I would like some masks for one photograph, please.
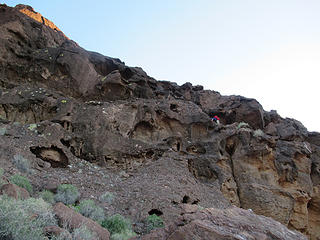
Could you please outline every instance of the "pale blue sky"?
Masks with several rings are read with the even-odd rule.
[[[315,0],[210,0],[133,0],[77,1],[73,0],[31,1],[9,1],[2,1],[11,6],[21,3],[28,4],[53,22],[69,37],[88,50],[96,51],[106,55],[119,58],[131,66],[140,66],[151,76],[159,80],[168,80],[182,84],[186,82],[203,85],[207,89],[215,90],[225,95],[233,94],[256,98],[266,110],[276,109],[282,117],[293,117],[300,121],[311,131],[320,131],[319,91],[320,69],[320,1]]]

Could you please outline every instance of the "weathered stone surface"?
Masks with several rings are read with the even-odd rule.
[[[92,232],[96,235],[97,239],[102,240],[109,240],[110,235],[108,231],[104,228],[103,228],[96,222],[90,219],[85,217],[66,206],[62,203],[58,203],[54,205],[53,210],[59,220],[62,227],[65,223],[69,228],[74,229],[78,228],[84,225]]]
[[[61,32],[61,30],[52,22],[44,17],[39,13],[35,11],[32,7],[28,6],[29,5],[17,4],[15,8],[19,10],[21,12],[33,19],[45,25],[58,32]]]
[[[268,240],[275,239],[279,239],[287,240],[291,239],[302,240],[308,238],[300,233],[290,230],[278,222],[270,218],[268,218],[254,214],[251,210],[246,210],[235,207],[222,210],[220,209],[206,209],[195,213],[182,215],[180,221],[170,226],[163,229],[154,230],[151,234],[142,237],[141,240],[181,240],[205,239],[212,240],[230,239],[235,240],[250,239],[263,239]]]
[[[203,110],[213,116],[217,114],[220,118],[221,123],[226,124],[231,124],[235,122],[246,122],[255,129],[263,129],[265,125],[264,120],[264,112],[262,107],[255,99],[251,99],[245,98],[241,96],[221,96],[219,93],[210,91],[201,91],[198,93],[199,97],[199,104]]]
[[[102,203],[108,215],[120,213],[130,218],[135,222],[142,222],[150,213],[158,213],[167,223],[181,214],[180,203],[193,205],[188,211],[193,213],[199,206],[223,209],[232,205],[253,210],[257,214],[271,217],[292,229],[298,230],[316,240],[320,235],[319,225],[320,147],[320,133],[309,133],[301,123],[293,119],[283,119],[275,111],[265,112],[257,101],[239,96],[223,96],[217,92],[187,83],[181,86],[167,81],[157,81],[149,76],[140,68],[128,67],[118,59],[87,51],[65,37],[59,29],[28,6],[9,7],[0,4],[0,160],[0,165],[10,176],[18,171],[12,159],[17,154],[23,156],[32,172],[30,178],[36,190],[48,189],[55,190],[60,183],[71,183],[77,186],[85,198],[100,199],[101,194],[107,191],[114,195],[114,200],[111,204]],[[189,224],[194,228],[208,229],[211,225],[203,219]],[[209,118],[213,115],[219,115],[222,124],[213,123]],[[180,234],[174,223],[165,231]],[[258,239],[268,238],[260,234]],[[187,230],[191,237],[196,234]]]
[[[14,184],[9,183],[1,186],[0,191],[0,195],[5,194],[13,198],[18,199],[26,199],[30,197],[30,196],[29,192],[25,189],[18,186]]]

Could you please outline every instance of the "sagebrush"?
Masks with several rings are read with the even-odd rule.
[[[162,218],[156,215],[157,214],[151,214],[153,215],[149,215],[146,220],[147,224],[147,231],[149,232],[154,229],[159,228],[165,227],[164,226],[164,224]]]
[[[15,155],[14,156],[12,161],[13,163],[17,168],[20,172],[25,173],[30,173],[32,172],[30,166],[29,160],[28,160],[21,155],[17,154]]]
[[[249,128],[250,126],[248,123],[244,122],[240,122],[237,127],[237,129],[244,128]]]
[[[45,239],[43,231],[43,227],[50,225],[57,225],[56,220],[52,212],[51,205],[47,203],[41,199],[30,198],[26,200],[17,200],[9,197],[3,194],[0,198],[0,236],[10,239],[15,240],[24,240],[28,239],[37,240],[41,240]]]
[[[127,230],[127,231],[120,233],[116,233],[112,235],[111,235],[110,239],[113,240],[127,240],[131,238],[136,236],[137,234],[134,232],[130,230]]]
[[[99,199],[101,202],[105,202],[106,203],[111,204],[114,198],[114,194],[110,192],[106,192],[102,194]]]
[[[55,201],[57,202],[61,202],[67,205],[74,204],[78,199],[80,195],[80,194],[77,188],[71,184],[62,184],[58,186],[57,192],[55,196]]]
[[[45,201],[51,204],[54,204],[55,202],[54,198],[54,194],[51,191],[45,190],[39,193],[39,197],[43,199]]]
[[[96,205],[94,201],[90,199],[88,200],[84,200],[80,201],[79,208],[79,213],[86,217],[93,219],[93,220],[101,223],[105,218],[104,212],[102,208]]]
[[[6,183],[2,180],[3,173],[4,175],[4,171],[1,167],[0,170],[0,187]]]
[[[105,228],[109,231],[111,235],[118,234],[124,234],[128,232],[132,232],[132,228],[130,220],[125,218],[119,214],[116,214],[112,216],[107,218],[102,222],[101,226]]]
[[[24,188],[31,194],[33,192],[33,188],[30,182],[26,177],[16,174],[14,175],[12,175],[9,179],[10,182],[17,185],[18,186]]]

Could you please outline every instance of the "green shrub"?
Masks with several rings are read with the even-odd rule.
[[[122,233],[118,233],[111,235],[110,239],[113,240],[127,240],[131,238],[136,236],[136,233],[132,231],[128,231],[130,230],[126,231]]]
[[[240,122],[237,127],[237,129],[244,128],[249,128],[250,127],[248,123],[242,122]]]
[[[149,215],[146,220],[147,224],[147,231],[149,232],[154,229],[159,228],[165,227],[164,226],[164,224],[162,218],[156,215],[157,214],[151,214],[153,215]]]
[[[2,177],[4,173],[4,171],[1,167],[0,169],[0,188],[3,184],[4,185],[5,182],[2,180]]]
[[[28,199],[18,202],[22,205],[21,207],[32,216],[36,216],[38,220],[39,220],[43,227],[57,224],[55,217],[52,211],[52,205],[44,201],[43,199],[39,198],[38,199],[32,198],[28,198]]]
[[[32,131],[36,131],[37,125],[38,124],[29,124],[28,127],[29,130]]]
[[[84,225],[79,228],[75,229],[72,234],[72,239],[75,240],[80,240],[78,239],[85,240],[91,240],[98,239],[95,234],[90,231],[85,225]]]
[[[82,200],[79,205],[79,213],[86,217],[93,219],[94,221],[101,222],[105,219],[105,217],[103,209],[101,207],[97,206],[93,200]]]
[[[15,184],[20,187],[24,188],[31,194],[33,190],[32,187],[31,183],[29,181],[26,177],[16,174],[14,175],[12,175],[9,180],[10,180],[11,183]]]
[[[6,133],[6,129],[7,128],[3,127],[1,128],[0,129],[0,136],[4,136]],[[0,117],[1,119],[1,115]]]
[[[75,204],[71,204],[73,205],[67,205],[75,211],[75,212],[80,213],[80,206]]]
[[[54,194],[51,191],[45,190],[39,193],[39,197],[40,197],[45,201],[51,204],[54,204],[55,202],[54,198]]]
[[[109,192],[105,192],[105,193],[101,195],[99,199],[101,202],[105,202],[106,203],[111,204],[114,198],[114,197],[113,193]]]
[[[15,154],[12,161],[15,166],[16,166],[19,171],[25,173],[29,173],[31,172],[30,165],[29,161],[21,155],[17,154],[16,156]]]
[[[258,129],[254,131],[253,136],[256,137],[261,137],[265,135],[263,131],[260,129]]]
[[[53,236],[49,239],[54,240],[93,240],[98,239],[98,238],[95,233],[91,232],[85,225],[82,225],[82,226],[78,228],[73,230],[73,232],[71,232],[70,227],[68,232],[67,230],[57,236]],[[66,227],[67,228],[68,230],[68,227]]]
[[[103,221],[101,225],[109,231],[111,235],[119,233],[119,234],[124,233],[127,231],[132,231],[131,224],[130,220],[129,220],[125,218],[121,215],[120,214],[116,214],[110,217],[109,217]]]
[[[57,193],[55,196],[55,201],[58,202],[62,202],[67,205],[75,203],[78,199],[80,195],[78,189],[74,186],[71,184],[62,184],[58,186]]]
[[[5,195],[0,196],[0,239],[2,235],[5,239],[20,240],[24,240],[28,239],[37,240],[41,240],[45,239],[43,232],[43,227],[50,225],[56,225],[56,221],[50,205],[41,199],[30,198],[26,200],[16,200]]]

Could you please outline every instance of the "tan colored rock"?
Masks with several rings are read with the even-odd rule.
[[[66,206],[62,203],[60,202],[56,204],[55,204],[53,208],[53,210],[59,220],[60,224],[63,225],[65,224],[72,229],[75,229],[80,227],[84,224],[92,233],[96,234],[98,240],[109,240],[110,234],[107,229],[106,229],[102,227],[96,222],[90,219],[85,217]]]
[[[20,4],[15,7],[16,8],[22,13],[39,22],[47,26],[56,31],[62,32],[53,22],[44,17],[39,13],[37,12],[31,7],[27,5]]]
[[[316,240],[320,239],[320,227],[319,229],[320,223],[320,185],[314,187],[313,190],[312,198],[309,203],[308,206],[308,223],[309,227],[308,230],[308,234],[313,237],[310,239]]]
[[[194,204],[181,204],[181,207],[184,213],[194,213],[198,211],[199,210],[199,206]]]
[[[9,183],[4,185],[0,188],[0,195],[5,194],[13,198],[18,199],[26,199],[30,197],[30,196],[29,192],[25,189],[18,186],[14,184]]]

